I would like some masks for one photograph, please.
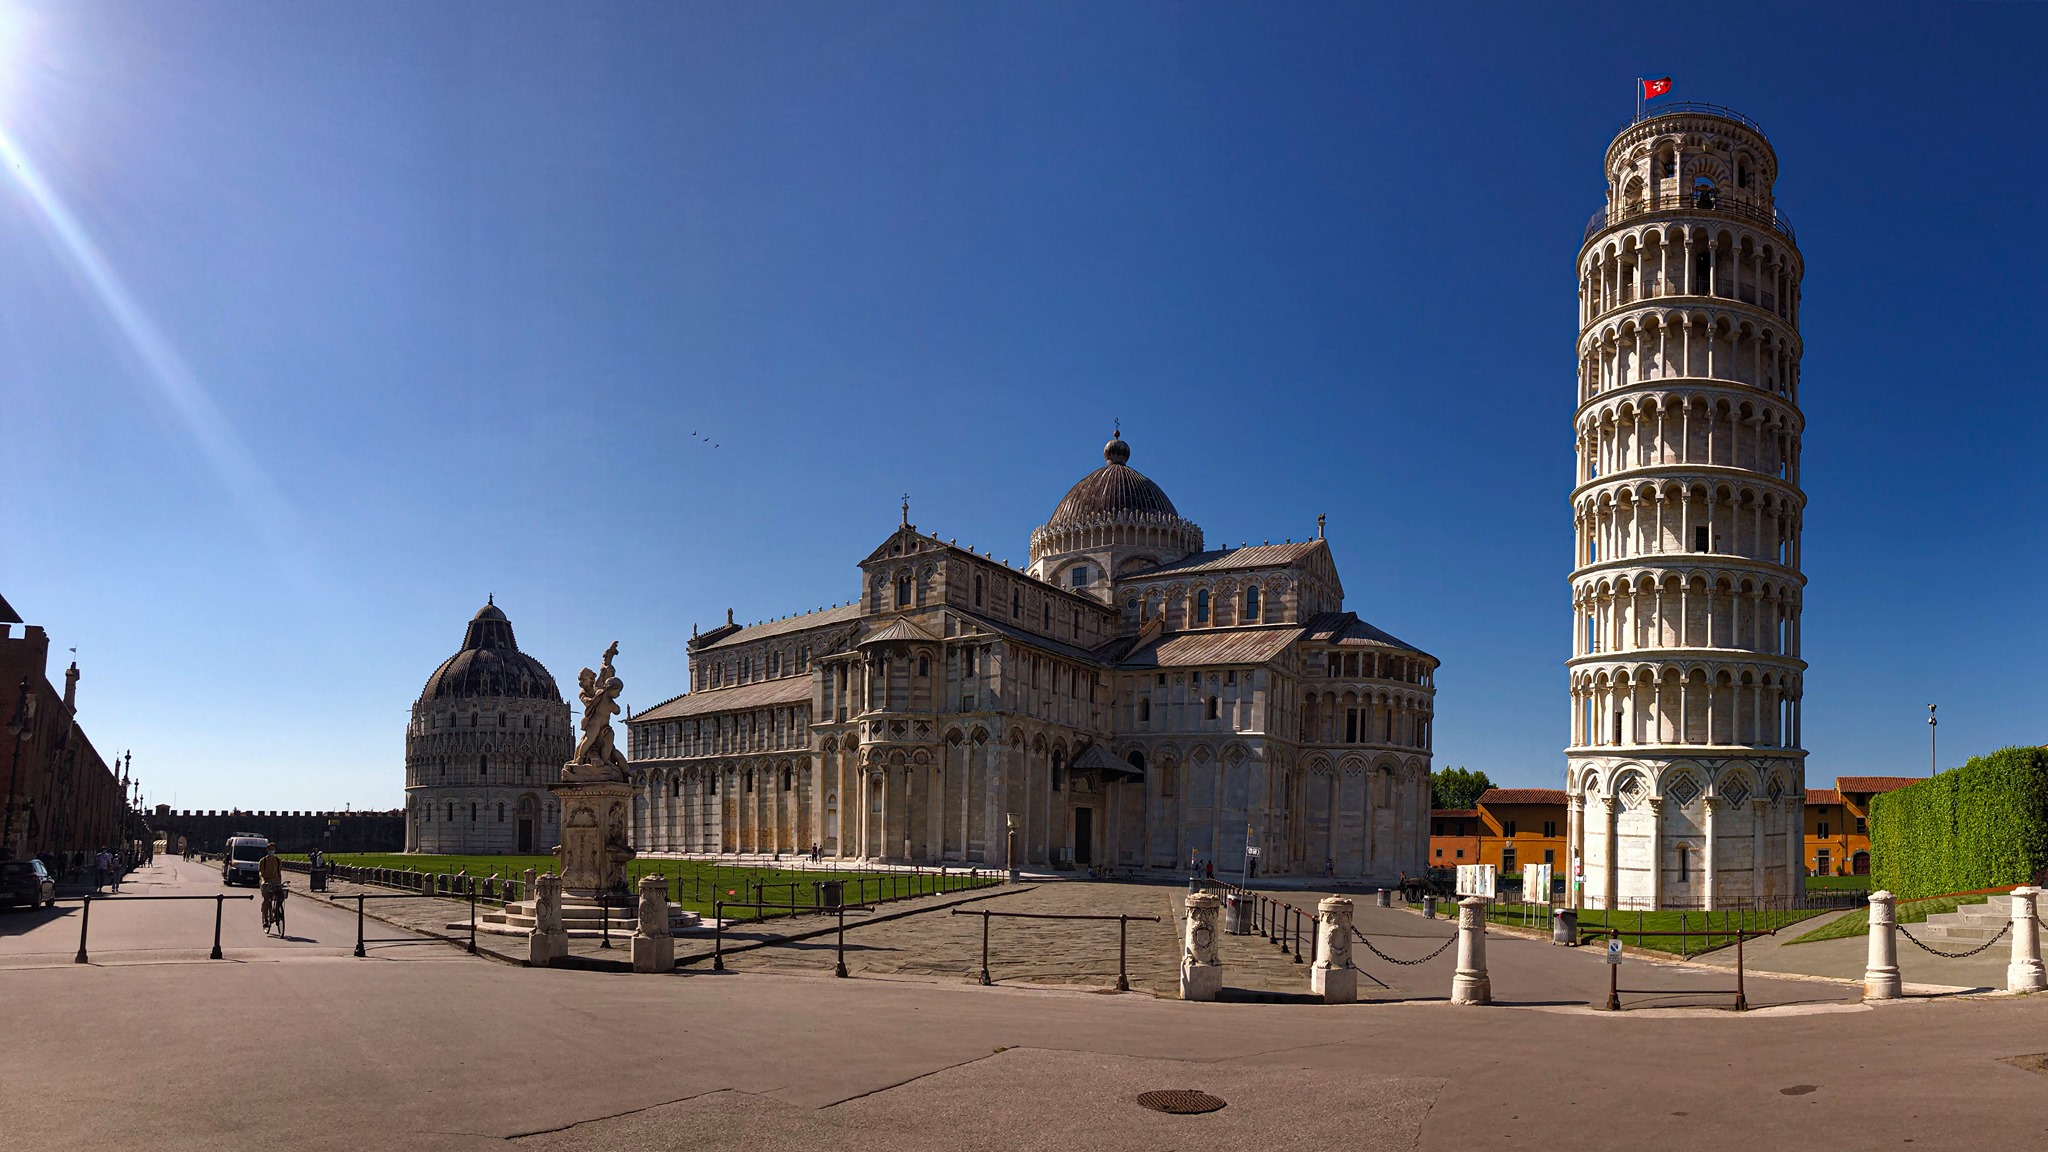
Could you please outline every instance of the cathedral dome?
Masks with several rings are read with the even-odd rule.
[[[1094,578],[1175,559],[1202,550],[1202,529],[1182,517],[1159,485],[1129,466],[1130,447],[1117,432],[1103,448],[1104,465],[1080,479],[1064,496],[1047,522],[1031,534],[1031,573],[1042,580],[1065,579],[1074,587],[1095,587],[1098,595],[1106,595],[1108,585]],[[1085,563],[1087,570],[1064,578],[1060,574]]]
[[[561,702],[561,695],[551,674],[538,660],[519,651],[509,619],[492,601],[478,611],[468,624],[462,649],[442,663],[430,677],[421,696],[422,701],[463,699],[483,697],[519,697]]]
[[[1131,451],[1116,433],[1103,449],[1105,465],[1084,477],[1071,488],[1055,509],[1044,529],[1054,530],[1090,521],[1098,517],[1128,515],[1178,517],[1177,509],[1158,484],[1128,466]]]

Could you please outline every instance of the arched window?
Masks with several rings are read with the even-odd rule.
[[[497,726],[502,729],[508,726],[507,715],[504,711],[500,711],[498,714]]]
[[[505,821],[506,815],[506,806],[504,802],[500,801],[497,805],[497,820],[501,823]]]
[[[929,657],[925,655],[919,655],[917,663],[917,674],[919,678],[925,678],[929,676]]]
[[[454,818],[454,803],[451,801],[446,804],[445,818],[447,822],[453,822]]]
[[[1141,722],[1149,722],[1151,711],[1149,697],[1139,699],[1138,706],[1138,720]]]
[[[488,771],[488,753],[480,755],[479,763],[479,778],[487,777]]]
[[[1220,698],[1212,695],[1207,698],[1207,718],[1212,719],[1216,719],[1220,718]]]
[[[474,729],[478,726],[479,718],[478,712],[473,710],[470,717],[470,722],[469,726]]]
[[[470,822],[477,822],[479,806],[477,802],[472,800],[470,816]]]
[[[908,573],[898,576],[896,596],[896,607],[900,609],[910,606],[912,594],[912,582]]]
[[[1056,792],[1062,790],[1065,780],[1065,774],[1064,751],[1055,750],[1052,756],[1051,765],[1051,789]]]
[[[983,576],[977,572],[973,579],[973,605],[978,608],[983,606],[984,599],[983,584]]]
[[[1021,590],[1013,587],[1012,594],[1012,613],[1013,619],[1021,618]]]
[[[792,790],[793,784],[793,771],[787,767],[782,770],[782,791],[788,792]]]
[[[1255,584],[1246,588],[1244,596],[1244,618],[1246,623],[1255,623],[1259,621],[1260,615],[1260,594],[1259,589]]]
[[[1042,630],[1048,633],[1050,632],[1050,603],[1048,602],[1042,605]]]
[[[1127,756],[1127,761],[1138,770],[1143,771],[1145,767],[1145,757],[1143,751],[1134,749]]]
[[[1690,851],[1686,845],[1680,845],[1676,848],[1677,866],[1677,883],[1682,884],[1688,884],[1690,879]]]
[[[1208,625],[1210,618],[1210,595],[1208,589],[1202,589],[1197,592],[1196,603],[1195,624],[1200,625]]]

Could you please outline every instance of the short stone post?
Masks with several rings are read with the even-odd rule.
[[[524,869],[521,893],[523,899],[529,900],[534,898],[535,869]]]
[[[665,973],[674,971],[674,941],[671,934],[666,876],[646,875],[639,880],[638,922],[631,944],[633,970],[637,973]]]
[[[549,874],[540,877],[534,905],[535,926],[529,933],[529,966],[544,967],[567,954],[567,934],[562,922],[559,877]]]
[[[2035,899],[2038,889],[2022,885],[2011,892],[2011,927],[2012,939],[2010,960],[2008,968],[2008,991],[2015,993],[2043,991],[2048,986],[2040,953],[2037,912]]]
[[[420,890],[422,894],[429,895],[434,894],[434,876],[430,873],[420,873]]]
[[[1459,936],[1457,966],[1451,992],[1452,1004],[1491,1004],[1490,979],[1487,972],[1484,941],[1484,914],[1486,901],[1478,897],[1467,897],[1459,902]]]
[[[1310,970],[1310,990],[1326,1003],[1351,1003],[1357,1001],[1357,973],[1352,965],[1351,937],[1353,926],[1353,906],[1350,900],[1337,897],[1321,899],[1318,906],[1315,960]]]
[[[1215,1001],[1220,991],[1222,979],[1218,942],[1218,922],[1220,902],[1211,892],[1195,892],[1184,898],[1187,912],[1186,935],[1180,975],[1181,999],[1195,1001]]]
[[[1868,903],[1869,932],[1866,971],[1864,975],[1864,996],[1866,1000],[1899,998],[1901,994],[1901,979],[1897,964],[1895,930],[1895,897],[1889,891],[1879,890],[1870,895]]]

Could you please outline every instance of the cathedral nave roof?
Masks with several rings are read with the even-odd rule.
[[[808,673],[723,688],[690,692],[632,716],[632,724],[698,716],[729,711],[743,711],[809,702],[812,696],[813,679]]]
[[[1249,546],[1232,549],[1217,549],[1194,554],[1157,567],[1120,574],[1119,580],[1147,579],[1172,574],[1233,571],[1252,568],[1292,566],[1325,544],[1320,539],[1290,544]]]
[[[1282,624],[1236,628],[1206,629],[1166,634],[1128,654],[1118,664],[1119,669],[1172,668],[1220,665],[1254,665],[1267,663],[1277,657],[1303,635],[1300,625]]]
[[[699,653],[853,621],[863,615],[860,604],[850,603],[776,620],[739,627],[707,642],[701,642],[692,649]]]

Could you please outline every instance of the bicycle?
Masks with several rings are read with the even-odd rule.
[[[262,929],[269,934],[274,927],[276,936],[281,938],[285,936],[285,918],[284,905],[288,892],[287,885],[279,884],[273,889],[265,889],[262,907]]]

